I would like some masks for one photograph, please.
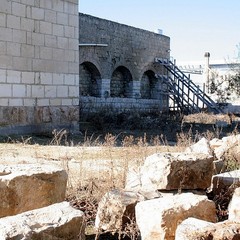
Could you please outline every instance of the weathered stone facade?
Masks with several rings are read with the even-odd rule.
[[[113,110],[121,111],[126,110],[154,111],[158,110],[163,111],[168,109],[168,96],[166,86],[162,80],[155,75],[165,75],[166,73],[162,66],[154,64],[155,57],[169,58],[170,41],[169,37],[144,30],[121,24],[80,13],[79,18],[79,26],[80,28],[79,37],[80,44],[79,48],[80,70],[80,108],[85,111],[97,111],[105,107],[109,107]]]
[[[163,67],[154,63],[154,57],[169,58],[170,41],[169,37],[91,16],[78,13],[78,0],[2,0],[0,8],[0,134],[22,133],[50,131],[54,128],[72,127],[78,129],[79,112],[83,110],[96,112],[105,107],[109,107],[113,110],[120,111],[136,110],[147,111],[163,111],[168,109],[168,96],[166,86],[160,76],[167,74]]]
[[[1,0],[0,9],[0,134],[11,133],[28,132],[45,130],[54,126],[77,125],[78,117],[79,91],[79,76],[78,23],[78,0],[5,0]]]

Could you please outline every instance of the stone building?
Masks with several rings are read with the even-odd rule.
[[[97,111],[104,109],[109,109],[113,111],[158,111],[164,111],[168,109],[168,98],[167,89],[160,76],[166,74],[166,70],[158,64],[154,63],[156,57],[165,58],[169,59],[170,38],[164,35],[140,29],[80,13],[79,16],[79,37],[80,81],[80,108],[82,112]]]
[[[78,0],[1,0],[0,9],[0,134],[46,131],[56,126],[61,127],[77,126],[79,117],[78,111],[79,99],[79,65],[78,34],[79,30],[78,23]]]
[[[166,75],[166,70],[158,64],[154,63],[155,57],[169,58],[170,41],[169,37],[91,16],[78,13],[78,0],[1,0],[0,9],[0,134],[26,133],[50,131],[55,128],[71,128],[78,129],[79,117],[83,111],[91,111],[96,112],[106,107],[118,111],[164,111],[168,109],[168,99],[167,88],[162,80],[162,76]]]

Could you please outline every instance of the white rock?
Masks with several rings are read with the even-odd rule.
[[[206,196],[198,195],[191,193],[184,193],[180,194],[177,194],[173,196],[168,196],[157,199],[150,200],[137,203],[135,208],[136,212],[136,221],[141,233],[141,240],[174,240],[175,236],[175,232],[178,225],[185,219],[189,217],[194,217],[205,220],[215,222],[216,220],[215,205],[213,201],[208,200]]]
[[[141,169],[141,181],[140,181],[142,189],[157,190],[163,190],[186,189],[205,189],[209,187],[211,183],[211,179],[213,174],[213,157],[209,155],[197,153],[160,153],[147,157],[143,166]]]
[[[210,226],[214,226],[214,223],[209,222],[195,218],[190,217],[190,218],[185,219],[182,223],[178,225],[176,231],[175,236],[175,240],[190,240],[197,239],[192,236],[196,233],[200,232],[203,228]]]
[[[17,239],[22,240],[39,239],[48,239],[81,240],[85,240],[85,223],[84,216],[83,212],[77,210],[70,206],[69,202],[61,202],[42,208],[30,211],[25,212],[14,216],[5,217],[0,219],[0,239],[16,240]]]
[[[219,222],[214,224],[212,223],[193,218],[189,218],[185,220],[179,225],[178,226],[176,232],[176,236],[175,240],[198,240],[196,239],[207,240],[211,239],[218,240],[236,240],[240,239],[239,228],[240,230],[240,223],[227,220],[223,222]]]
[[[212,149],[210,147],[209,141],[205,138],[204,137],[196,143],[186,148],[185,151],[187,153],[200,153],[204,154],[211,155],[213,154]]]
[[[240,141],[240,134],[236,135],[230,135],[232,136],[222,138],[222,144],[214,149],[214,153],[217,158],[218,160],[219,158],[219,160],[223,158],[224,154],[225,153],[231,148],[237,145],[239,145]]]
[[[65,196],[67,180],[67,175],[66,171],[59,167],[53,165],[39,164],[21,164],[19,165],[0,165],[0,217],[8,216],[17,214],[23,212],[47,206],[64,200]]]
[[[236,221],[240,222],[240,188],[236,188],[233,195],[228,208],[229,217],[228,218],[229,220]]]

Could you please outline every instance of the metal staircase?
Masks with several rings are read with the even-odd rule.
[[[160,64],[164,66],[168,71],[168,77],[162,77],[162,79],[167,85],[169,89],[168,90],[170,99],[172,99],[174,104],[173,108],[181,111],[187,114],[193,113],[197,113],[206,110],[215,113],[220,113],[222,112],[218,105],[205,93],[195,84],[191,81],[189,76],[185,75],[173,62],[168,59],[156,58],[155,62]]]

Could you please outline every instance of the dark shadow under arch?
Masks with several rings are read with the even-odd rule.
[[[80,64],[79,71],[80,84],[79,82],[80,90],[80,95],[85,96],[90,96],[99,97],[100,95],[100,91],[99,80],[101,80],[101,76],[99,71],[95,65],[93,63],[89,62],[82,62],[84,63]]]
[[[156,98],[155,94],[156,92],[156,88],[158,80],[155,76],[155,73],[151,70],[147,70],[149,71],[145,71],[141,79],[140,91],[141,97],[141,98],[148,99],[152,99]]]
[[[110,96],[113,97],[127,97],[131,96],[132,92],[132,76],[130,72],[127,68],[123,66],[119,66],[113,71],[111,79],[110,88],[110,92],[111,92]]]

